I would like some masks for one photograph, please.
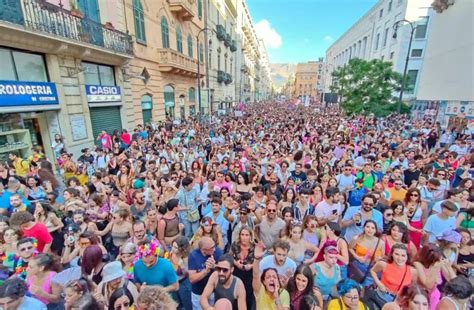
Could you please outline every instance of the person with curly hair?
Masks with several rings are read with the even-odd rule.
[[[135,310],[173,310],[177,309],[177,304],[165,289],[160,287],[150,287],[146,286],[140,293],[135,304]]]

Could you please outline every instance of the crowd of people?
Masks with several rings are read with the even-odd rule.
[[[241,117],[216,117],[205,123],[191,118],[178,123],[170,121],[109,133],[103,131],[97,139],[97,145],[83,150],[81,157],[70,154],[59,134],[52,146],[56,158],[48,158],[37,148],[28,159],[11,152],[8,161],[0,163],[0,309],[182,309],[187,310],[210,309],[290,310],[311,309],[457,310],[472,309],[474,250],[473,241],[473,163],[471,134],[445,131],[432,120],[410,120],[407,116],[394,115],[384,118],[344,115],[336,109],[318,109],[279,102],[246,105]]]

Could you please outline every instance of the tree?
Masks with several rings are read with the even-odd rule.
[[[342,107],[348,114],[366,114],[373,113],[377,116],[384,116],[397,111],[399,101],[396,96],[400,89],[402,82],[402,75],[392,70],[392,63],[375,59],[368,61],[360,59],[351,59],[347,65],[340,67],[332,73],[333,83],[330,90],[336,93],[341,97]],[[407,105],[402,102],[402,113],[408,113],[409,109]],[[406,81],[405,91],[409,83]]]

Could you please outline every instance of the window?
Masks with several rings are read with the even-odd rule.
[[[84,75],[85,79],[85,83],[91,85],[106,85],[111,86],[115,85],[114,68],[110,66],[94,64],[95,63],[89,63],[83,62],[81,66],[85,67]]]
[[[389,28],[386,28],[384,34],[383,43],[383,47],[385,47],[387,43],[388,34],[389,32]]]
[[[46,67],[44,59],[42,55],[11,50],[5,49],[0,49],[0,56],[2,60],[0,66],[0,80],[15,80],[26,81],[47,82],[48,79]]]
[[[417,23],[417,24],[415,32],[415,39],[422,39],[426,37],[428,22],[428,17],[426,16],[424,17],[422,17]]]
[[[388,12],[391,12],[392,8],[393,0],[390,0],[388,4]]]
[[[145,27],[144,22],[144,13],[142,4],[140,0],[133,0],[133,10],[135,29],[135,34],[137,42],[142,43],[146,43]]]
[[[182,35],[181,29],[178,25],[176,28],[176,43],[177,51],[181,53],[183,53]]]
[[[420,49],[412,49],[411,56],[412,57],[421,57],[422,55],[422,51],[424,50]]]
[[[390,55],[390,59],[393,59],[394,57],[394,52],[391,52]]]
[[[382,19],[383,15],[383,10],[382,8],[379,12],[379,19]]]
[[[168,48],[170,47],[169,40],[169,32],[168,23],[165,17],[162,17],[161,20],[161,28],[162,44],[163,48]]]
[[[380,33],[378,33],[376,37],[375,50],[377,50],[379,45],[380,37]]]
[[[408,88],[406,92],[409,93],[413,93],[416,85],[416,81],[418,73],[418,70],[408,70],[407,75],[407,81]]]
[[[193,58],[193,42],[191,34],[188,34],[187,42],[188,46],[188,56],[192,58]]]
[[[191,87],[188,92],[189,102],[193,102],[192,103],[196,102],[196,93],[195,88]]]
[[[202,20],[202,11],[203,13],[202,6],[202,0],[198,0],[197,2],[198,14],[199,19]]]
[[[221,62],[221,56],[219,52],[218,51],[217,64],[217,68],[219,72],[221,68],[220,64]]]
[[[203,53],[204,53],[202,42],[201,44],[200,42],[199,49],[199,60],[202,64],[204,57]]]

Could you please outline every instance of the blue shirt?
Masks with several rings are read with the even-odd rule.
[[[355,223],[347,227],[345,233],[344,238],[349,242],[356,236],[363,232],[363,228],[365,224],[365,220],[363,218],[360,226],[355,225]],[[371,219],[376,222],[378,231],[383,231],[383,216],[381,212],[375,209],[372,209],[372,214]],[[355,206],[353,207],[349,207],[346,212],[343,218],[343,221],[351,220],[356,214],[360,212],[360,206]]]
[[[181,206],[190,208],[189,212],[190,211],[197,210],[199,205],[199,201],[200,193],[195,186],[190,191],[186,191],[182,186],[178,191],[175,198],[179,200],[180,207]],[[179,216],[181,220],[186,220],[188,212],[184,211],[183,212],[179,212]]]
[[[221,210],[218,216],[216,218],[212,212],[211,212],[205,215],[206,216],[212,218],[214,222],[220,226],[223,239],[225,247],[227,244],[228,239],[227,238],[227,234],[229,227],[229,223],[224,217],[224,211]]]
[[[165,287],[173,284],[177,282],[178,280],[177,274],[172,265],[168,260],[162,258],[158,258],[157,262],[150,268],[146,267],[141,259],[137,261],[134,265],[134,280],[139,284],[145,283],[148,285],[159,285]]]
[[[189,254],[188,259],[188,270],[193,271],[199,272],[205,269],[205,263],[209,257],[204,256],[200,250],[201,249],[195,249]],[[204,278],[197,282],[191,285],[193,293],[197,295],[201,295],[205,287],[212,272],[209,272]],[[216,247],[213,256],[216,263],[222,254],[222,250]]]
[[[29,310],[34,309],[45,310],[47,309],[46,305],[37,299],[32,297],[24,296],[23,302],[20,305],[18,309],[19,310]]]

